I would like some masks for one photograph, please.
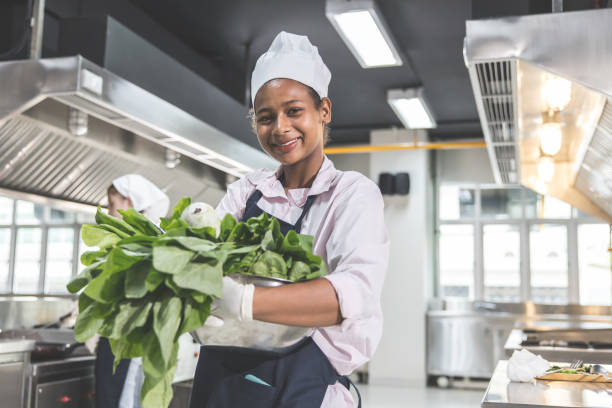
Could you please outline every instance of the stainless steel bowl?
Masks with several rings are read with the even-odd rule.
[[[204,345],[216,345],[255,348],[265,350],[280,350],[292,346],[311,333],[312,329],[308,328],[269,323],[258,321],[245,322],[234,319],[225,319],[223,326],[218,327],[204,326],[191,333],[194,339]],[[232,278],[241,283],[251,283],[256,286],[269,287],[275,287],[292,283],[291,281],[282,279],[250,275],[234,274]]]

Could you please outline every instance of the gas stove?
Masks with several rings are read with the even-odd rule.
[[[549,361],[569,362],[578,358],[586,363],[612,364],[612,329],[563,329],[551,330],[513,329],[505,345],[506,356],[510,357],[515,350],[526,349],[533,353],[538,354]]]
[[[530,334],[524,334],[520,345],[524,347],[542,346],[543,347],[559,347],[572,348],[587,349],[591,348],[596,349],[612,349],[612,341],[600,341],[590,340],[592,341],[577,340],[551,339],[540,339],[539,336]]]

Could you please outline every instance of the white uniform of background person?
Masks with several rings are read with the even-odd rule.
[[[167,195],[145,177],[135,174],[128,174],[120,177],[114,180],[112,184],[119,194],[131,200],[134,209],[142,213],[155,224],[159,225],[160,217],[166,216],[169,209],[169,199]],[[119,401],[119,408],[140,408],[140,391],[144,378],[141,358],[135,358],[131,360]]]

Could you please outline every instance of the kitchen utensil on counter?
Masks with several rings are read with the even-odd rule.
[[[570,369],[576,369],[582,366],[583,362],[582,360],[573,360],[570,364],[570,366],[568,367],[562,367],[558,369],[550,371],[546,371],[548,372],[545,374],[550,374],[559,372],[563,370]]]
[[[204,326],[191,333],[194,339],[203,345],[213,345],[245,347],[274,351],[284,349],[297,343],[311,332],[311,328],[292,326],[256,321],[246,322],[226,319],[221,327]],[[267,287],[274,287],[293,283],[284,279],[251,275],[233,274],[231,277],[241,283],[251,283],[256,286]]]
[[[606,380],[610,380],[608,373],[608,370],[603,366],[599,364],[595,364],[591,366],[591,368],[590,372],[593,374],[599,374],[603,375],[606,379]]]
[[[36,325],[33,326],[34,329],[56,329],[61,328],[63,323],[70,317],[73,315],[73,311],[69,311],[71,312],[66,313],[58,318],[58,319],[49,323],[42,324]]]
[[[569,367],[561,367],[558,369],[553,371],[549,371],[544,375],[535,378],[539,380],[558,381],[583,382],[606,383],[612,383],[612,379],[609,378],[607,374],[608,372],[607,368],[601,365],[597,364],[590,366],[583,366],[583,362],[578,360],[573,362]],[[582,368],[582,370],[574,373],[567,373],[566,370],[577,370]]]

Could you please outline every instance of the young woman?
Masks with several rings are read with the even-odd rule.
[[[100,337],[96,347],[97,336],[88,343],[88,348],[96,350],[95,373],[96,401],[96,408],[140,408],[140,389],[144,376],[141,366],[141,359],[122,360],[113,375],[113,363],[114,359],[108,339]],[[161,216],[166,216],[169,208],[169,197],[151,182],[142,176],[135,174],[128,174],[115,179],[107,190],[109,216],[121,217],[117,210],[133,208],[141,212],[153,222],[158,224]]]
[[[371,358],[382,335],[380,296],[388,260],[388,242],[383,216],[383,200],[377,185],[359,173],[337,171],[323,152],[332,112],[327,90],[331,75],[307,37],[281,32],[274,40],[269,50],[259,58],[252,76],[253,120],[258,139],[263,149],[281,164],[276,172],[261,170],[249,174],[230,185],[217,210],[222,217],[227,212],[242,221],[265,212],[277,218],[284,234],[291,229],[314,236],[313,251],[324,258],[329,272],[325,278],[273,288],[245,286],[225,276],[223,297],[213,303],[213,313],[225,319],[255,320],[314,328],[310,337],[284,352],[266,352],[251,349],[203,346],[200,356],[190,404],[191,408],[214,407],[355,407],[349,388],[348,374]]]

